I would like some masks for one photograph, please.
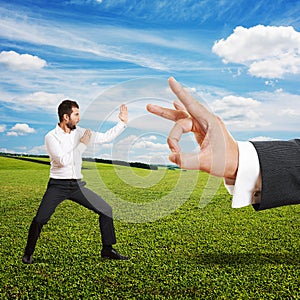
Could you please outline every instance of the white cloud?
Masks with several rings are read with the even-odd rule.
[[[35,70],[40,69],[46,66],[47,65],[46,61],[36,56],[35,56],[28,54],[20,54],[14,51],[2,51],[0,54],[0,63],[2,63],[6,65],[10,68],[14,70]]]
[[[267,125],[267,122],[263,119],[261,114],[259,110],[261,103],[258,101],[251,98],[247,98],[230,95],[222,98],[224,99],[214,101],[211,105],[215,113],[221,117],[227,125],[231,125],[235,127],[244,128],[253,128]]]
[[[298,110],[296,110],[292,108],[287,108],[283,109],[281,112],[280,111],[278,115],[280,116],[295,117],[299,117],[300,115],[300,111]]]
[[[45,145],[40,145],[42,146],[36,146],[32,148],[29,150],[28,151],[29,154],[38,155],[43,155],[47,153]]]
[[[138,141],[134,143],[132,148],[133,150],[140,149],[148,151],[151,150],[167,150],[169,149],[167,144],[156,143],[149,141],[145,139],[140,140],[142,141]]]
[[[294,30],[294,28],[290,26],[287,27],[283,26],[268,26],[258,25],[248,29],[241,26],[236,27],[234,31],[227,39],[223,39],[216,41],[212,49],[213,52],[222,57],[224,63],[236,63],[248,66],[250,74],[257,77],[268,78],[281,78],[286,74],[300,74],[300,33]]]
[[[123,139],[117,143],[117,148],[120,149],[128,149],[128,151],[133,152],[137,150],[144,150],[148,151],[153,150],[168,150],[168,147],[166,143],[162,143],[156,142],[156,143],[153,141],[157,141],[157,137],[153,135],[147,136],[143,136],[141,137],[133,135],[130,135]]]
[[[156,141],[157,139],[157,137],[153,135],[152,135],[148,137],[147,136],[147,140],[152,141]]]
[[[39,107],[41,107],[45,109],[49,109],[53,110],[53,108],[57,106],[59,102],[60,102],[66,97],[62,94],[52,94],[39,91],[41,92],[36,92],[31,94],[27,96],[22,99],[22,102],[27,105],[27,104]]]
[[[6,135],[9,136],[18,136],[18,133],[14,131],[10,131],[9,133],[8,131]]]
[[[133,161],[137,161],[142,162],[148,164],[160,164],[164,165],[173,164],[169,161],[168,156],[169,155],[164,152],[160,153],[161,152],[153,152],[151,153],[143,153],[145,154],[135,156],[135,160]]]
[[[300,95],[293,94],[284,92],[282,89],[278,89],[273,92],[258,92],[252,93],[252,98],[259,99],[260,105],[258,110],[265,122],[271,125],[268,126],[268,130],[276,131],[286,131],[295,132],[300,125],[300,115],[299,111]]]
[[[62,100],[66,99],[66,95],[58,93],[57,94],[40,91],[29,94],[20,94],[18,95],[5,92],[0,89],[0,101],[13,104],[13,109],[21,111],[21,110],[32,111],[41,110],[45,111],[46,110],[55,113],[58,105]],[[26,87],[23,88],[26,89]]]
[[[266,80],[265,83],[266,86],[276,87],[275,86],[278,82],[278,80]]]
[[[29,128],[31,127],[27,124],[24,123],[20,124],[22,123],[18,123],[12,127],[11,130],[17,131],[20,132],[29,133],[33,133],[36,131],[32,128]]]
[[[300,96],[295,94],[286,93],[282,89],[278,89],[273,92],[254,92],[249,95],[251,97],[224,96],[219,100],[214,101],[210,104],[211,110],[222,118],[231,131],[248,130],[254,129],[258,131],[287,131],[294,132],[300,125],[300,109],[299,111]]]
[[[7,134],[9,136],[19,136],[29,134],[35,133],[35,132],[34,128],[31,128],[28,124],[22,123],[18,123],[14,125]]]
[[[5,153],[15,153],[16,151],[12,149],[2,148],[0,148],[0,152]]]
[[[270,138],[272,137],[262,136],[257,136],[259,137],[255,137],[248,140],[253,141],[274,141],[279,139]]]
[[[0,124],[0,133],[5,131],[6,129],[6,125],[4,124]]]

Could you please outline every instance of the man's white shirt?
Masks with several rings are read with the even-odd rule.
[[[261,189],[261,183],[260,166],[258,156],[256,151],[252,143],[248,142],[238,142],[239,154],[239,162],[236,180],[234,181],[225,181],[225,186],[230,194],[233,195],[232,202],[232,208],[238,208],[246,206],[252,204],[257,200],[256,196]]]
[[[82,162],[82,154],[87,148],[86,144],[79,142],[86,129],[78,127],[69,133],[64,132],[58,125],[46,135],[45,142],[47,153],[49,154],[51,166],[50,171],[50,177],[57,179],[80,179],[83,177],[81,172]],[[104,133],[92,131],[91,143],[95,143],[100,144],[110,142],[113,140],[125,129],[126,125],[124,122],[120,121],[115,126]]]

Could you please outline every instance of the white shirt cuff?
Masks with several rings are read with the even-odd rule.
[[[81,154],[86,150],[87,146],[87,145],[81,142],[80,142],[77,149],[78,149],[79,153]]]
[[[233,195],[232,202],[232,208],[238,208],[250,205],[252,201],[253,194],[256,189],[257,184],[260,174],[260,168],[258,156],[256,151],[252,143],[248,142],[238,142],[239,152],[239,163],[238,167],[237,176],[234,184],[230,185],[225,183],[225,187],[226,187],[229,193]]]
[[[126,123],[121,120],[119,121],[123,126],[124,128],[127,127],[127,123]]]

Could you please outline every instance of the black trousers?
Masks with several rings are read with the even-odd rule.
[[[71,200],[93,211],[99,215],[99,223],[103,246],[112,245],[116,243],[115,233],[112,216],[112,207],[107,203],[98,195],[89,189],[85,187],[86,183],[80,180],[66,179],[54,179],[50,178],[47,188],[37,212],[30,226],[28,236],[27,244],[25,250],[25,254],[33,255],[36,243],[43,226],[49,221],[57,206],[62,202],[67,199]]]

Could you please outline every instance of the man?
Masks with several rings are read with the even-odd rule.
[[[58,106],[58,112],[59,122],[56,127],[46,135],[45,140],[46,149],[49,155],[51,164],[50,173],[50,177],[47,188],[37,212],[30,226],[28,236],[27,244],[22,259],[23,263],[32,264],[32,256],[39,236],[43,226],[47,223],[58,205],[67,198],[97,213],[99,217],[100,230],[102,238],[102,244],[101,257],[106,258],[124,260],[129,258],[120,254],[112,247],[116,242],[115,234],[112,216],[112,208],[98,195],[86,187],[81,175],[82,155],[91,140],[96,143],[103,143],[112,141],[115,138],[124,130],[128,121],[128,111],[125,105],[120,105],[119,123],[105,133],[93,132],[90,130],[77,127],[80,117],[79,106],[75,101],[69,100],[65,100]]]
[[[300,204],[300,140],[261,142],[236,142],[233,138],[220,118],[209,111],[192,97],[174,78],[169,78],[169,86],[181,102],[174,102],[175,110],[149,104],[147,106],[148,111],[176,122],[169,134],[168,141],[169,148],[172,152],[169,157],[170,160],[185,169],[198,169],[219,177],[223,177],[228,191],[233,194],[232,207],[241,207],[252,204],[255,210],[261,210],[279,206],[294,204]],[[179,144],[182,133],[193,132],[201,150],[199,153],[182,153]]]

